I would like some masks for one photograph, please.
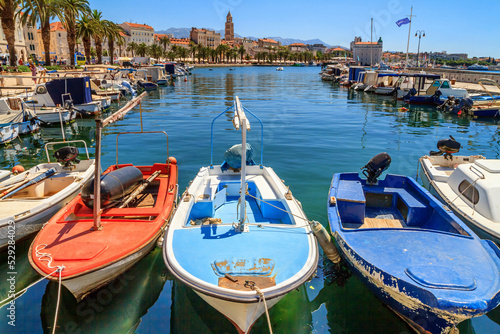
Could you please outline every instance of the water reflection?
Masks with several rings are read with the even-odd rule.
[[[92,293],[79,303],[68,290],[62,287],[60,305],[57,324],[59,333],[133,333],[140,323],[142,317],[157,300],[165,284],[167,275],[162,256],[161,249],[157,247],[133,267],[104,287]],[[48,282],[42,301],[41,319],[44,332],[51,333],[54,319],[57,300],[58,284],[54,282]]]

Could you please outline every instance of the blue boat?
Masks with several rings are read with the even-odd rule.
[[[354,173],[340,173],[333,176],[328,198],[328,215],[331,232],[345,261],[374,294],[419,332],[430,333],[447,333],[464,320],[482,315],[495,308],[500,303],[500,250],[492,241],[479,239],[467,226],[413,179],[408,177],[388,174],[383,181],[376,178],[390,165],[390,157],[384,152],[372,159],[364,168],[365,179]]]
[[[298,288],[314,274],[318,260],[318,246],[310,225],[299,203],[272,168],[263,166],[261,149],[261,165],[256,165],[252,158],[253,149],[246,142],[246,132],[250,127],[237,96],[234,104],[235,116],[233,122],[236,129],[242,130],[242,143],[226,151],[224,163],[220,166],[202,167],[184,194],[166,231],[163,246],[165,264],[171,273],[180,281],[196,292],[201,298],[228,318],[240,333],[248,333],[255,322],[265,312],[269,326],[272,324],[267,311],[289,292]],[[213,119],[226,115],[232,106]],[[263,127],[261,122],[261,135]]]

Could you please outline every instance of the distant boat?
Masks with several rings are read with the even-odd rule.
[[[177,279],[195,291],[201,298],[228,318],[235,326],[239,333],[248,333],[256,320],[291,291],[297,289],[312,276],[317,267],[318,255],[317,243],[308,220],[299,203],[272,168],[253,163],[251,146],[246,144],[246,132],[250,127],[237,96],[234,103],[235,115],[234,126],[242,131],[242,144],[233,146],[225,154],[226,161],[220,166],[202,167],[184,194],[166,232],[163,247],[166,266]],[[225,111],[215,118],[226,115]]]
[[[498,274],[500,270],[500,250],[491,240],[481,240],[462,222],[413,179],[403,176],[387,175],[383,181],[376,178],[390,165],[390,157],[384,153],[373,158],[364,168],[363,174],[368,178],[363,180],[357,173],[340,173],[334,175],[329,192],[327,206],[329,222],[332,233],[346,262],[357,276],[372,290],[374,294],[412,326],[418,333],[447,333],[463,321],[487,313],[500,303],[500,280]]]
[[[483,71],[484,70],[489,70],[488,66],[480,65],[477,63],[473,65],[467,67],[467,70],[475,70],[475,71],[479,70]]]
[[[276,70],[279,71],[283,71],[283,67],[277,67]]]

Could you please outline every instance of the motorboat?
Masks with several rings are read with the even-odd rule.
[[[0,127],[4,127],[12,125],[14,128],[17,127],[17,132],[19,135],[32,133],[38,131],[40,128],[40,122],[36,115],[35,110],[28,108],[22,99],[18,97],[6,97],[4,98],[0,98]]]
[[[500,245],[500,210],[496,204],[500,189],[499,185],[500,175],[500,159],[488,159],[479,155],[463,156],[453,155],[459,152],[460,144],[453,138],[438,140],[438,151],[433,151],[419,159],[419,172],[423,184],[429,191],[443,202],[475,232],[481,237],[492,240]]]
[[[102,107],[100,101],[93,101],[92,98],[89,77],[81,77],[77,78],[68,78],[54,79],[46,83],[40,83],[35,85],[35,92],[21,95],[28,101],[30,101],[29,105],[35,107],[60,107],[77,111],[83,114],[95,114],[101,111]]]
[[[51,281],[60,281],[71,292],[78,301],[93,291],[105,285],[130,268],[153,249],[167,226],[176,203],[177,191],[177,164],[175,158],[168,156],[168,135],[162,131],[146,131],[126,132],[117,134],[116,163],[107,168],[102,175],[85,184],[81,193],[50,219],[32,243],[29,254],[30,263],[36,271]],[[166,135],[165,152],[167,156],[167,161],[142,166],[118,162],[118,139],[119,135],[152,134]],[[111,123],[121,111],[100,122],[96,127]],[[100,128],[96,132],[96,142],[100,152]],[[138,104],[142,94],[128,109]]]
[[[19,134],[17,125],[9,124],[11,125],[6,125],[0,126],[0,144],[6,144],[12,141],[17,138]]]
[[[450,80],[446,79],[435,79],[429,87],[425,92],[421,92],[414,88],[409,91],[407,95],[403,96],[403,100],[407,103],[411,104],[426,105],[435,105],[435,106],[443,104],[450,96],[457,98],[468,98],[469,96],[467,89],[457,88],[452,88]],[[424,77],[420,76],[418,82],[420,82]],[[420,87],[420,84],[417,84],[417,87]]]
[[[11,232],[15,231],[14,239],[19,240],[39,231],[44,223],[79,193],[83,184],[92,178],[96,163],[89,156],[85,141],[77,141],[53,142],[45,144],[45,149],[47,157],[47,163],[39,164],[27,170],[0,183],[0,249],[5,249],[13,236]],[[52,162],[49,155],[49,147],[63,144],[67,145],[73,143],[85,147],[85,159],[79,160],[79,149],[74,146],[64,146],[54,152],[57,162]]]
[[[217,166],[211,165],[201,168],[182,197],[179,205],[165,233],[163,252],[165,263],[170,272],[181,282],[197,293],[201,298],[229,319],[240,333],[248,333],[257,319],[291,291],[298,288],[314,274],[318,260],[318,246],[308,220],[299,203],[272,168],[254,164],[251,147],[246,141],[246,131],[251,128],[240,101],[236,96],[233,106],[235,113],[233,123],[236,129],[242,131],[242,143],[226,151],[224,164]],[[218,118],[227,114],[227,110],[217,116],[212,123],[212,135],[214,122]]]
[[[277,71],[283,71],[283,67],[279,66],[281,67],[277,67],[276,70]]]
[[[460,322],[482,315],[494,309],[500,303],[500,250],[491,240],[482,240],[456,216],[413,179],[409,177],[389,174],[383,179],[378,179],[390,164],[390,156],[386,153],[381,153],[370,160],[363,168],[364,179],[356,173],[338,173],[333,176],[327,200],[328,218],[332,234],[345,261],[352,270],[384,304],[394,311],[419,333],[448,333],[455,330]]]

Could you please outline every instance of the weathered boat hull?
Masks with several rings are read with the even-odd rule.
[[[37,109],[36,112],[38,118],[42,121],[49,124],[57,124],[61,122],[61,118],[63,123],[68,123],[74,121],[76,118],[76,112],[74,111],[63,111],[59,112],[55,111],[54,112],[52,108],[51,109],[43,110]]]

